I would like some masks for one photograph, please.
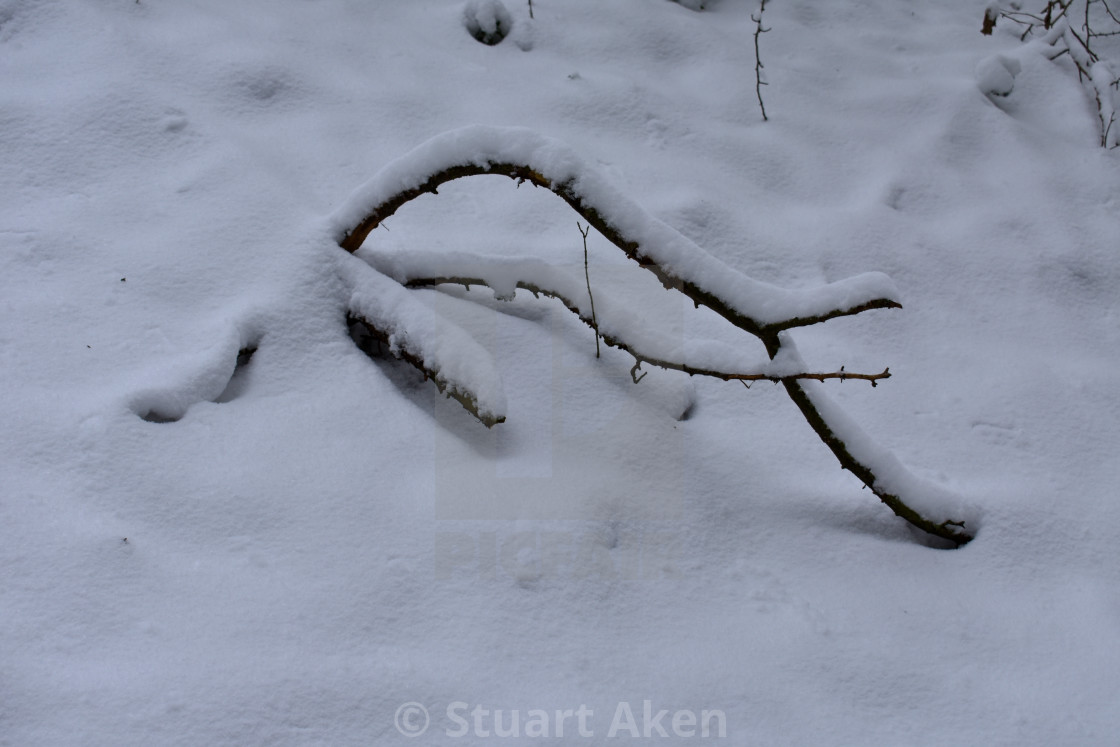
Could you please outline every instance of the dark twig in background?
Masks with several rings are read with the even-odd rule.
[[[762,80],[762,70],[765,66],[761,63],[759,42],[761,34],[771,31],[771,29],[763,28],[762,21],[762,15],[766,6],[767,0],[761,0],[759,12],[757,16],[752,15],[751,18],[756,24],[756,28],[754,34],[754,43],[756,62],[756,94],[761,111],[763,121],[768,121],[768,118],[761,93],[761,87],[768,84]]]
[[[997,17],[1009,20],[1023,28],[1020,39],[1024,41],[1035,33],[1040,33],[1043,40],[1055,50],[1049,56],[1053,61],[1067,54],[1078,72],[1079,81],[1089,85],[1096,106],[1100,133],[1100,146],[1112,149],[1120,145],[1113,127],[1116,117],[1116,104],[1113,93],[1120,85],[1120,77],[1114,71],[1114,66],[1102,57],[1099,46],[1094,50],[1094,40],[1120,36],[1120,19],[1110,6],[1111,0],[1049,0],[1039,14],[1022,11],[1014,3],[1009,10],[1000,9],[998,3],[993,2],[985,11],[982,33],[990,34],[995,27]]]

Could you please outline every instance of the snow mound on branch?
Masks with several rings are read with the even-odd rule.
[[[405,353],[420,359],[427,370],[436,372],[437,384],[474,400],[480,420],[497,422],[505,418],[507,402],[500,374],[490,354],[467,333],[411,296],[408,290],[384,275],[371,271],[366,266],[346,257],[341,268],[343,275],[353,285],[349,305],[350,311],[360,316],[388,336],[390,351],[395,357]]]

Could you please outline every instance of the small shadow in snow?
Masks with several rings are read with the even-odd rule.
[[[395,358],[384,344],[373,335],[363,320],[349,315],[347,322],[350,336],[355,345],[373,361],[390,382],[408,399],[420,409],[431,412],[433,394],[424,374],[406,362]]]
[[[880,541],[921,546],[931,549],[946,550],[958,549],[957,543],[930,535],[910,525],[890,512],[885,506],[875,501],[869,500],[858,505],[847,505],[838,499],[834,504],[823,506],[817,504],[813,509],[813,520],[831,526],[840,532],[874,538]],[[870,492],[865,490],[863,494],[874,499]],[[968,527],[974,532],[978,527]]]
[[[437,410],[438,391],[434,384],[428,381],[423,373],[406,361],[397,358],[389,351],[388,347],[375,336],[363,320],[353,315],[348,315],[347,322],[350,336],[356,347],[367,355],[385,378],[395,387],[402,397],[409,401],[415,408],[429,416],[434,423],[481,455],[493,457],[491,449],[492,439],[479,438],[480,430],[487,430],[473,416],[457,404],[442,411]]]
[[[176,422],[181,419],[183,413],[161,412],[159,408],[154,408],[142,413],[137,414],[143,420],[152,423],[165,423]]]
[[[241,396],[246,388],[247,384],[247,374],[245,370],[257,349],[256,346],[249,346],[239,350],[234,372],[222,393],[213,402],[218,403],[228,403]]]
[[[247,384],[245,368],[249,363],[257,348],[254,344],[239,350],[234,371],[228,383],[219,396],[210,401],[217,403],[227,403],[237,398],[243,394]],[[147,422],[159,424],[177,422],[185,415],[189,405],[185,406],[172,395],[162,402],[148,403],[146,407],[137,411],[138,417]]]

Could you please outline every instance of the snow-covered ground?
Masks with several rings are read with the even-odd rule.
[[[767,123],[755,98],[754,1],[717,0],[700,13],[664,0],[543,0],[506,2],[514,27],[503,43],[486,47],[465,31],[462,1],[256,0],[0,0],[0,744],[495,744],[499,729],[570,745],[629,738],[745,744],[1114,744],[1120,729],[1120,454],[1120,160],[1100,146],[1095,104],[1066,57],[1054,61],[1001,24],[990,38],[979,34],[984,1],[769,0],[761,43]],[[892,371],[880,386],[831,381],[826,388],[853,417],[919,475],[963,496],[980,517],[977,539],[955,552],[929,548],[834,460],[778,386],[701,380],[656,370],[634,386],[629,356],[609,349],[597,360],[591,331],[556,302],[522,293],[505,303],[485,289],[401,290],[368,266],[407,252],[466,252],[543,260],[583,277],[583,248],[574,213],[548,192],[489,176],[458,181],[401,208],[353,258],[322,238],[324,222],[377,170],[429,138],[473,124],[526,127],[566,143],[629,198],[735,270],[795,290],[878,270],[893,277],[905,308],[837,319],[792,333],[813,370]],[[467,331],[497,362],[508,420],[489,431],[405,364],[359,351],[345,325],[356,277],[387,288]],[[642,272],[593,232],[588,272],[605,305],[612,288],[652,325],[685,342],[716,338],[759,356],[761,346],[711,314],[649,291]]]

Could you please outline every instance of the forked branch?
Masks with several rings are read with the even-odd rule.
[[[646,212],[607,183],[562,144],[525,130],[472,127],[436,138],[390,165],[355,193],[331,218],[331,228],[342,249],[356,252],[370,232],[410,200],[436,191],[441,184],[467,176],[497,174],[553,191],[629,258],[655,275],[664,287],[678,290],[697,305],[705,305],[737,327],[759,338],[772,361],[781,355],[784,365],[792,358],[801,363],[794,375],[778,377],[806,420],[839,461],[902,518],[926,532],[960,545],[973,539],[962,519],[944,514],[951,510],[946,501],[907,500],[901,495],[921,484],[888,453],[878,447],[812,382],[803,381],[804,366],[785,330],[875,308],[900,308],[889,279],[875,273],[832,284],[812,292],[793,292],[756,281],[731,269]],[[430,275],[425,281],[485,285],[485,278]],[[606,343],[625,349],[640,363],[642,355],[600,328]],[[862,375],[873,383],[890,375],[886,372]],[[547,294],[548,289],[518,283],[529,291]],[[579,313],[577,305],[555,294],[566,306]],[[811,378],[834,378],[825,373]]]
[[[766,0],[761,0],[758,15],[751,17],[756,26],[753,36],[756,63],[755,67],[756,79],[756,95],[760,108],[763,121],[768,121],[761,91],[763,85],[769,85],[762,78],[762,71],[765,65],[761,62],[760,49],[760,36],[764,33],[768,33],[771,29],[763,28],[762,19],[766,6]]]

